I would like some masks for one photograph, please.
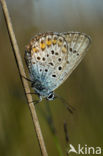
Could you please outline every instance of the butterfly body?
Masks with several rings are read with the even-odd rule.
[[[61,33],[47,32],[49,33],[44,33],[36,35],[33,38],[30,42],[26,47],[25,56],[26,63],[29,70],[30,76],[32,82],[31,86],[40,97],[46,98],[49,100],[53,100],[54,96],[53,91],[61,85],[68,77],[76,67],[82,59],[83,58],[90,43],[90,39],[87,35],[80,33],[75,32],[65,33]]]

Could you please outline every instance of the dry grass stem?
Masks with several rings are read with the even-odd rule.
[[[27,80],[26,80],[20,75],[24,75],[22,76],[26,77],[25,71],[23,65],[21,57],[19,48],[17,42],[13,29],[11,21],[8,10],[5,0],[2,0],[0,1],[1,3],[4,15],[7,28],[8,32],[12,47],[15,58],[18,68],[21,79],[27,100],[30,110],[33,121],[33,122],[35,129],[38,140],[40,146],[41,152],[43,156],[47,156],[48,155],[46,149],[46,148],[42,134],[41,129],[40,127],[38,118],[36,112],[35,107],[32,101],[33,101],[32,98],[31,94],[26,94],[27,93],[31,92],[30,91],[30,90]]]

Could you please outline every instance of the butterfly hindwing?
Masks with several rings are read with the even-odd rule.
[[[60,78],[59,83],[60,86],[70,75],[73,71],[78,65],[81,62],[87,51],[91,41],[90,37],[83,33],[77,32],[68,32],[66,33],[61,33],[61,34],[65,39],[67,41],[68,47],[68,61],[65,69],[64,72]]]
[[[30,42],[29,47],[29,49],[27,46],[27,49],[25,53],[26,62],[29,69],[30,74],[32,81],[35,81],[35,90],[37,86],[36,87],[37,82],[46,89],[46,93],[47,92],[53,91],[56,87],[57,88],[59,82],[58,81],[60,78],[66,66],[67,61],[68,57],[68,46],[66,41],[64,37],[57,33],[49,33],[45,34],[41,34],[36,37]],[[29,57],[27,56],[30,55]]]

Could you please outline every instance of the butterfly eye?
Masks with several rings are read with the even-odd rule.
[[[49,100],[49,101],[54,99],[54,93],[52,92],[48,95],[47,100]]]
[[[58,33],[48,32],[46,33],[42,33],[35,35],[33,39],[31,41],[26,47],[25,54],[25,59],[27,66],[28,67],[31,79],[31,85],[35,91],[35,93],[41,97],[45,98],[48,100],[53,100],[55,97],[53,91],[61,85],[67,78],[77,66],[82,59],[90,43],[90,37],[82,33],[75,32],[63,33]]]

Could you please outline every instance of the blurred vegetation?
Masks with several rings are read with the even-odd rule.
[[[51,119],[47,120],[50,114],[47,116],[48,110],[47,105],[44,101],[37,105],[36,108],[47,149],[49,156],[66,155],[67,145],[65,138],[64,129],[63,125],[66,120],[67,125],[70,143],[72,143],[75,147],[79,144],[83,145],[86,144],[89,146],[103,146],[103,117],[102,113],[103,107],[103,0],[88,0],[84,1],[80,0],[55,0],[33,0],[17,0],[10,0],[12,1],[7,0],[8,9],[9,9],[13,24],[14,29],[21,52],[22,58],[24,58],[24,52],[25,46],[33,35],[38,32],[55,31],[59,32],[70,31],[77,31],[84,32],[91,36],[92,40],[92,43],[87,55],[82,62],[76,69],[64,84],[55,91],[73,106],[76,110],[73,115],[69,113],[60,100],[58,99],[49,103],[49,110],[51,114]],[[25,97],[21,83],[16,65],[8,36],[2,11],[1,6],[0,7],[0,156],[32,156],[34,155],[39,156],[40,152],[31,117]]]

